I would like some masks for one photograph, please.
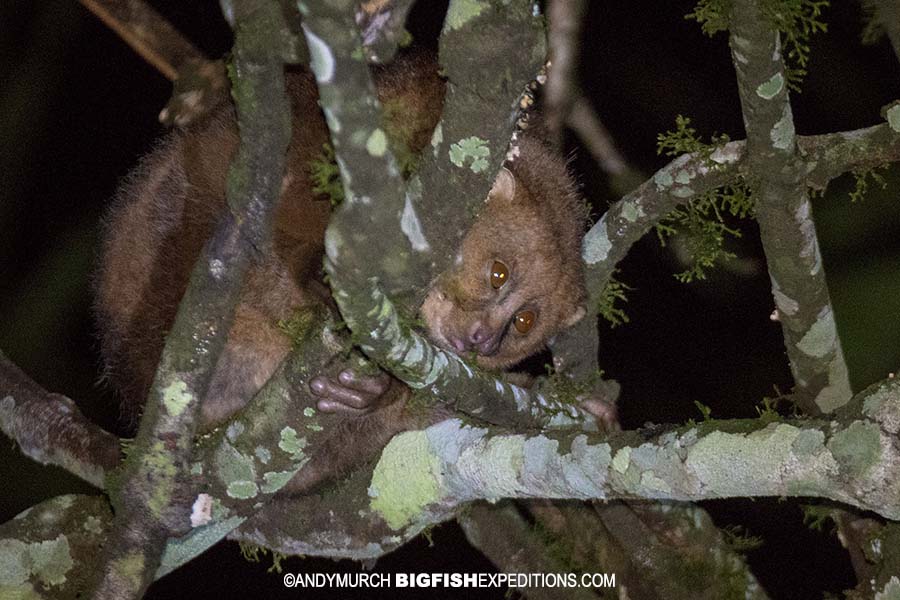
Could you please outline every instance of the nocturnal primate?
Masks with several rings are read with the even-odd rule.
[[[519,141],[519,154],[499,173],[481,213],[463,241],[455,264],[433,282],[420,311],[430,338],[445,349],[474,358],[481,367],[494,370],[507,369],[543,348],[548,339],[586,314],[580,244],[586,212],[563,162],[538,140],[528,134]],[[125,415],[134,417],[146,399],[167,333],[197,257],[224,210],[226,171],[239,141],[233,111],[225,107],[204,122],[166,137],[125,182],[107,220],[97,286],[97,313],[108,377],[122,393]],[[321,279],[324,231],[331,211],[329,199],[313,191],[309,165],[320,158],[329,134],[318,107],[315,81],[309,73],[294,73],[286,79],[292,110],[292,133],[271,248],[248,272],[227,342],[201,409],[200,431],[212,429],[245,405],[265,382],[291,348],[291,340],[277,325],[303,307],[330,303],[329,291]],[[388,376],[366,377],[344,370],[336,380],[318,376],[309,384],[321,410],[347,415],[286,489],[301,493],[324,479],[339,475],[374,454],[397,432],[434,423],[450,414],[441,408],[424,414],[407,406],[408,389]],[[425,146],[441,112],[444,88],[433,58],[421,53],[406,56],[374,72],[376,87],[397,151],[417,152]]]

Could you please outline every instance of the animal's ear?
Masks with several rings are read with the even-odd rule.
[[[567,317],[564,323],[565,327],[571,327],[582,319],[585,315],[587,311],[585,306],[579,304],[572,313],[572,314]]]
[[[516,181],[514,175],[505,167],[500,170],[489,193],[489,197],[497,197],[507,199],[513,198],[516,188]]]

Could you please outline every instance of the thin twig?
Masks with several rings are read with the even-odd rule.
[[[131,48],[169,80],[174,81],[178,78],[179,72],[186,64],[207,62],[205,56],[186,38],[165,19],[143,0],[79,0],[82,4],[125,41]]]

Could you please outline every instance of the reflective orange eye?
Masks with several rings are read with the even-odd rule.
[[[494,289],[498,289],[504,285],[508,281],[509,274],[507,266],[502,262],[495,260],[491,268],[490,277],[490,283]]]
[[[518,332],[524,334],[530,331],[534,325],[536,317],[534,312],[527,310],[514,315],[514,326]]]

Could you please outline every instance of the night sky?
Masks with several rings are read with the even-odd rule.
[[[116,431],[116,397],[100,381],[99,344],[91,314],[90,286],[102,215],[119,181],[165,132],[156,117],[171,93],[171,85],[76,1],[0,2],[0,348],[45,388],[73,397],[90,417]],[[625,308],[631,322],[616,328],[601,326],[601,368],[623,385],[620,409],[625,428],[699,418],[695,400],[711,407],[714,418],[755,417],[758,401],[792,386],[778,324],[768,320],[774,306],[754,223],[736,222],[744,235],[728,246],[739,256],[738,267],[716,270],[703,282],[680,284],[672,275],[683,269],[671,244],[663,249],[652,233],[639,243],[621,266],[618,278],[631,287]],[[582,81],[601,117],[629,161],[648,176],[670,160],[656,154],[656,134],[673,128],[677,114],[688,116],[703,137],[724,133],[737,140],[744,137],[738,96],[725,33],[711,39],[683,16],[693,8],[690,1],[635,0],[619,2],[592,1],[583,41]],[[900,367],[900,171],[884,170],[888,189],[872,184],[864,201],[851,204],[852,176],[836,180],[814,206],[822,253],[854,389],[858,391]],[[857,129],[880,123],[879,108],[900,96],[900,66],[887,42],[861,46],[862,13],[856,2],[838,2],[824,14],[830,31],[813,38],[808,76],[792,101],[797,131],[804,135]],[[740,525],[765,543],[747,556],[762,585],[775,598],[818,598],[856,585],[849,562],[834,535],[812,531],[803,525],[800,502],[764,499],[704,502],[719,526]],[[363,593],[284,590],[279,574],[266,574],[269,558],[257,566],[242,559],[236,544],[226,543],[152,587],[148,598],[257,596],[276,598],[363,597]],[[0,523],[40,500],[64,493],[92,493],[92,489],[57,469],[43,468],[18,456],[9,442],[0,444]],[[376,563],[376,571],[489,571],[492,565],[470,548],[456,526],[444,526]],[[230,47],[230,33],[214,2],[170,2],[150,2],[210,57],[221,57]],[[605,176],[571,137],[571,165],[598,215],[614,200]],[[419,2],[409,27],[418,43],[433,44],[446,2]],[[356,563],[293,558],[283,563],[289,571],[356,570]],[[404,597],[461,597],[438,589]],[[383,596],[405,596],[389,589]]]

